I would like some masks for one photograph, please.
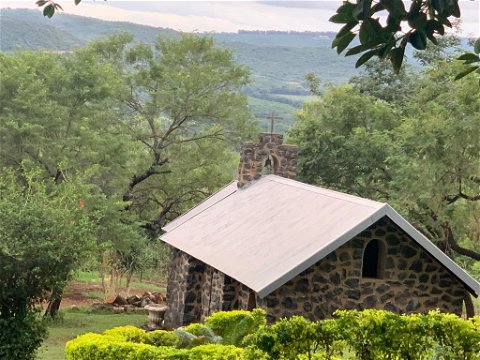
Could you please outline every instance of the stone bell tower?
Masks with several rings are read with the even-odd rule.
[[[259,179],[262,175],[273,174],[287,178],[294,179],[296,176],[296,170],[298,155],[298,146],[294,145],[283,144],[283,135],[274,133],[260,133],[259,139],[259,143],[247,143],[242,146],[239,168],[239,173],[237,186],[240,188],[251,181]]]

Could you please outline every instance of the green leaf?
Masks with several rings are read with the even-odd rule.
[[[369,45],[373,46],[379,43],[383,40],[383,29],[378,20],[368,18],[364,20],[360,28],[359,34],[359,38],[362,45]]]
[[[392,50],[390,54],[390,59],[395,72],[396,73],[398,74],[400,70],[404,57],[405,48],[401,47]]]
[[[81,4],[79,3],[83,0],[74,0],[75,5]]]
[[[371,7],[369,15],[371,16],[375,14],[377,12],[385,10],[385,8],[384,4],[380,2],[376,4]]]
[[[433,19],[429,19],[431,20],[428,20],[425,26],[425,32],[434,34],[433,33],[435,30],[438,34],[443,35],[444,33],[444,28],[441,22],[438,21]]]
[[[348,33],[338,40],[336,47],[337,47],[337,53],[340,54],[350,43],[355,37],[355,34],[351,32],[348,32]]]
[[[474,46],[474,51],[476,54],[480,54],[480,38],[479,38],[475,41]]]
[[[337,9],[337,14],[336,14],[329,19],[330,22],[337,23],[347,23],[356,21],[356,20],[353,16],[353,12],[356,8],[356,4],[348,3],[349,2],[345,3]]]
[[[380,2],[385,8],[389,13],[391,16],[399,19],[403,19],[407,16],[407,12],[405,8],[404,4],[402,0],[381,0]]]
[[[430,33],[427,33],[428,40],[429,38],[430,40],[433,44],[434,44],[438,46],[439,43],[438,42],[434,35]]]
[[[385,58],[390,52],[391,47],[392,49],[392,45],[387,43],[378,50],[378,57],[382,59],[386,59]]]
[[[352,14],[356,7],[356,5],[352,3],[346,2],[345,2],[337,9],[337,13],[350,14]]]
[[[36,0],[36,5],[39,7],[45,6],[44,5],[48,2],[45,0],[38,0],[37,2]]]
[[[444,0],[432,0],[431,3],[434,9],[440,14],[442,14],[443,13],[445,9],[444,4]]]
[[[479,56],[472,53],[465,53],[463,54],[457,58],[457,60],[472,61],[478,61],[480,60]]]
[[[358,45],[350,49],[346,52],[345,56],[349,56],[358,54],[367,49],[362,45]]]
[[[346,34],[358,24],[358,22],[350,22],[343,26],[338,33],[337,32],[336,38],[340,38],[344,36]]]
[[[480,66],[473,66],[468,68],[462,72],[456,75],[455,80],[458,80],[464,77],[472,72],[473,72],[478,69],[480,69]]]
[[[43,15],[49,18],[50,18],[54,15],[55,11],[54,5],[50,4],[43,9]]]
[[[397,18],[390,15],[387,18],[387,28],[389,31],[396,32],[401,30],[401,25],[400,27],[401,20],[397,19]]]
[[[335,23],[342,24],[352,22],[350,21],[354,20],[352,16],[345,14],[334,14],[329,20],[330,22]]]
[[[457,18],[460,18],[461,14],[460,8],[458,2],[459,1],[454,1],[456,2],[452,5],[451,14],[451,15]]]
[[[447,26],[448,27],[452,28],[452,25],[450,21],[446,18],[439,18],[439,19],[443,25]]]
[[[425,28],[427,23],[427,19],[426,14],[425,14],[421,12],[419,13],[415,13],[408,16],[408,23],[411,28],[418,29]]]
[[[426,49],[426,34],[424,30],[422,29],[415,31],[411,33],[409,37],[409,41],[415,48],[419,50],[423,50]]]
[[[357,61],[355,65],[356,68],[360,67],[362,65],[369,60],[375,55],[379,52],[378,51],[377,49],[373,49],[375,50],[371,50],[363,54]]]

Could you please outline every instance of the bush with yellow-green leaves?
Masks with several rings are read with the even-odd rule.
[[[335,318],[313,322],[299,316],[281,320],[271,325],[266,324],[264,310],[256,309],[251,312],[243,311],[219,312],[207,318],[204,324],[194,324],[171,331],[159,331],[147,332],[132,326],[120,327],[108,330],[101,334],[84,334],[66,344],[67,360],[155,360],[159,359],[182,360],[327,360],[349,359],[368,360],[380,359],[401,360],[407,359],[414,360],[434,359],[443,360],[480,360],[480,318],[465,320],[451,314],[443,314],[436,311],[424,314],[401,315],[382,310],[346,311],[336,311]]]

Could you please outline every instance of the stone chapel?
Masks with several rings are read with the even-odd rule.
[[[261,133],[259,143],[248,143],[242,146],[238,180],[227,185],[192,209],[165,226],[161,239],[172,247],[172,261],[168,277],[166,327],[176,327],[199,321],[214,312],[222,310],[264,308],[270,321],[294,315],[301,315],[312,320],[330,317],[335,310],[377,308],[401,313],[424,312],[434,309],[461,315],[463,304],[471,304],[470,294],[476,297],[480,294],[480,284],[470,276],[387,204],[374,201],[294,181],[299,150],[296,146],[283,144],[283,135],[271,133]]]

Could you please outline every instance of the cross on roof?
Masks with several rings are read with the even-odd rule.
[[[270,115],[266,116],[268,117],[266,118],[271,120],[271,124],[270,133],[273,134],[274,124],[276,119],[281,120],[279,119],[284,119],[281,117],[276,115],[275,112],[276,111],[272,111]]]

